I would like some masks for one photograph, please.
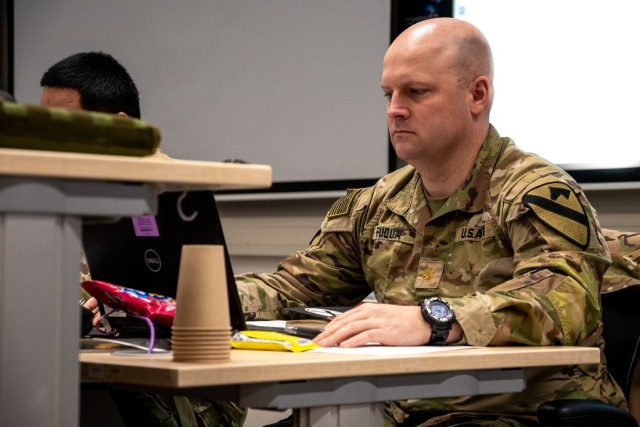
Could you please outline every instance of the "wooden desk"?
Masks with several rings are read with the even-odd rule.
[[[215,189],[223,187],[268,187],[271,183],[271,168],[267,166],[164,159],[7,149],[0,149],[0,427],[16,425],[74,427],[79,423],[78,388],[79,378],[77,357],[79,330],[79,259],[81,248],[81,217],[86,216],[124,216],[150,214],[156,210],[158,191],[186,189]]]
[[[244,350],[232,350],[230,362],[215,364],[188,364],[171,362],[171,356],[133,357],[115,356],[109,353],[80,353],[82,381],[111,383],[140,386],[148,390],[160,390],[180,394],[194,393],[220,399],[234,400],[246,407],[282,409],[293,408],[300,426],[358,425],[382,426],[384,402],[388,400],[515,392],[525,389],[524,368],[533,367],[599,363],[600,353],[598,348],[564,347],[496,347],[491,348],[474,348],[425,354],[386,356],[275,352]]]
[[[113,180],[176,186],[183,185],[191,189],[248,188],[262,188],[271,186],[271,166],[258,165],[173,159],[166,159],[155,156],[137,157],[58,152],[49,151],[6,149],[0,148],[0,175],[10,176],[88,180]]]

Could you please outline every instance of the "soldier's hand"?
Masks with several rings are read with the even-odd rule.
[[[86,308],[90,310],[94,313],[94,316],[92,322],[94,326],[96,326],[101,318],[101,315],[98,309],[98,301],[93,297],[92,297],[82,305]]]
[[[334,318],[314,340],[317,344],[327,347],[338,345],[342,347],[355,347],[370,343],[377,343],[389,346],[410,346],[423,345],[429,341],[431,333],[431,326],[423,319],[419,306],[406,306],[372,303],[364,303]]]

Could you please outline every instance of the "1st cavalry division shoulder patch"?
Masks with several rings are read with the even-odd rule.
[[[565,183],[557,182],[542,185],[527,192],[522,199],[523,203],[545,224],[577,245],[584,249],[588,246],[590,235],[589,222],[584,207],[571,187]]]

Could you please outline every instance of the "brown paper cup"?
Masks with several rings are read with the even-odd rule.
[[[223,246],[217,245],[185,245],[182,249],[176,299],[176,309],[174,315],[174,326],[178,328],[185,328],[221,330],[230,328],[230,320],[227,291],[224,250]]]

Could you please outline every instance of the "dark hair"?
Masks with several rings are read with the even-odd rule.
[[[110,55],[102,52],[87,52],[72,55],[51,66],[44,74],[39,85],[43,87],[51,87],[75,89],[80,93],[80,100],[82,108],[91,111],[107,112],[116,114],[122,112],[134,118],[140,118],[139,94],[135,84],[126,69]]]

